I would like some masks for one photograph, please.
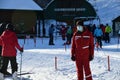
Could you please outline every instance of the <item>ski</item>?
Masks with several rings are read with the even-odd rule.
[[[4,75],[4,80],[19,80],[19,78],[18,77],[14,75],[14,77],[11,73],[11,75]]]
[[[18,79],[13,79],[12,75],[10,78],[10,76],[8,77],[4,77],[4,79],[2,80],[31,80],[28,78],[22,78],[22,79],[19,77],[16,78]]]
[[[12,74],[11,76],[9,75],[5,76],[4,75],[4,80],[13,80]]]
[[[25,72],[23,73],[19,73],[17,74],[18,76],[22,75],[33,74],[32,72]]]
[[[23,73],[18,73],[17,75],[17,79],[13,79],[13,76],[11,75],[6,75],[4,76],[4,80],[21,80],[20,75],[24,75],[33,74],[32,72],[25,72]],[[22,80],[28,80],[28,78],[22,78]]]

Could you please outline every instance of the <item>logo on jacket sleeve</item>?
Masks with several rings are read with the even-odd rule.
[[[77,40],[78,39],[82,37],[80,36],[75,36],[75,40]]]
[[[90,38],[90,36],[83,36],[83,38]]]

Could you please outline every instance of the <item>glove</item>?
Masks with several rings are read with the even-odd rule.
[[[73,61],[75,61],[75,56],[72,56],[71,59]]]
[[[90,55],[89,57],[89,61],[91,61],[95,58],[94,57]]]
[[[21,47],[20,52],[23,52],[23,48],[22,49]]]

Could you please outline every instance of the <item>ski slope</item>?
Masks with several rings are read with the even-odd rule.
[[[34,41],[35,40],[31,39],[26,40],[26,42],[24,46],[24,50],[25,48],[22,58],[22,72],[30,72],[34,74],[32,74],[22,75],[23,78],[27,78],[27,80],[77,80],[77,78],[75,64],[70,58],[70,53],[71,45],[67,46],[66,47],[62,45],[65,42],[63,41],[62,41],[61,37],[57,37],[59,38],[55,39],[55,45],[53,46],[49,46],[48,43],[49,38],[37,38],[36,41],[36,46],[34,45]],[[118,39],[116,38],[112,38],[111,41],[112,42],[108,44],[103,42],[103,49],[99,49],[98,52],[95,47],[95,53],[94,60],[90,62],[91,66],[92,76],[93,76],[93,80],[120,80],[120,59],[120,45],[117,44]],[[18,65],[20,69],[20,62],[21,56],[18,50],[18,57],[17,55]],[[107,56],[110,56],[110,71],[108,71],[108,61]],[[19,38],[19,42],[22,46],[24,44],[24,40],[20,39]],[[55,57],[57,57],[57,71],[55,68]],[[9,70],[10,72],[10,67]]]
[[[112,20],[119,16],[120,16],[120,0],[89,0],[89,1],[94,7],[97,11],[97,13],[100,19],[102,24],[106,24],[107,23],[111,25],[112,27]]]

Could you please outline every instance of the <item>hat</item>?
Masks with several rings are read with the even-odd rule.
[[[0,27],[1,27],[3,23],[0,23]]]
[[[82,25],[83,27],[83,21],[82,20],[78,20],[76,23],[76,25]]]

